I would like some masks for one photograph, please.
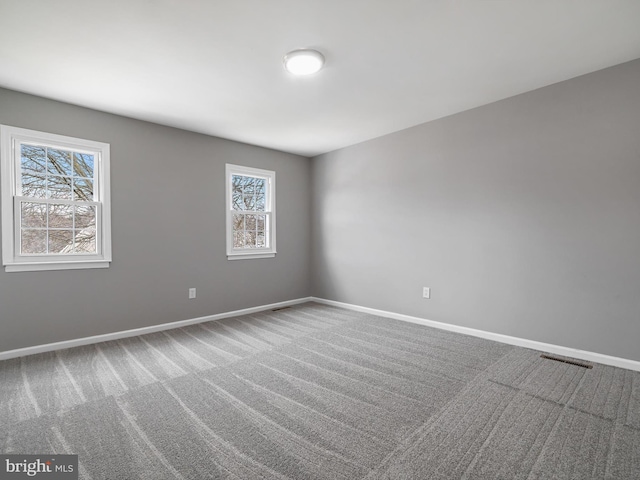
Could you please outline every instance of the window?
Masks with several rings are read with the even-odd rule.
[[[276,253],[275,230],[275,172],[265,170],[226,164],[226,211],[227,233],[227,254],[229,260],[274,257]]]
[[[108,267],[111,259],[109,181],[109,144],[0,125],[2,230],[3,263],[7,272]]]

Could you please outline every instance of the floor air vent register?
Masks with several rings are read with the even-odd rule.
[[[543,354],[539,357],[546,359],[559,362],[573,365],[588,369],[592,369],[594,366],[588,363],[575,360],[567,359],[549,355]]]

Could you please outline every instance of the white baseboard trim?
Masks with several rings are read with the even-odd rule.
[[[249,308],[201,317],[156,325],[134,329],[92,336],[46,344],[0,352],[0,361],[18,357],[58,350],[119,339],[141,335],[187,326],[200,323],[249,314],[255,313],[267,310],[295,305],[311,301],[311,297],[306,297],[297,299]]]
[[[24,356],[114,340],[141,335],[212,321],[305,303],[310,301],[389,318],[423,325],[439,329],[473,336],[531,349],[598,363],[640,372],[640,362],[632,360],[551,344],[450,324],[392,312],[314,297],[305,297],[297,299],[201,317],[128,330],[52,343],[0,352],[0,361]]]
[[[311,297],[311,301],[323,304],[371,314],[379,316],[423,325],[449,331],[473,336],[517,346],[583,360],[631,370],[640,371],[640,362],[632,360],[551,344],[501,334],[424,319],[417,317],[401,314],[330,300],[315,297]]]

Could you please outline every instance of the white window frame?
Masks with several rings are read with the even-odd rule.
[[[225,180],[226,184],[226,236],[227,256],[228,260],[234,260],[268,258],[276,257],[276,210],[275,206],[276,190],[276,180],[274,171],[260,169],[230,164],[226,164]],[[232,177],[235,175],[246,176],[260,178],[266,180],[265,204],[265,211],[256,211],[255,214],[266,214],[268,217],[267,240],[268,247],[262,248],[234,248],[233,241],[233,214],[239,212],[233,210],[232,193]]]
[[[110,144],[4,125],[0,125],[0,185],[2,204],[2,259],[6,272],[103,268],[107,268],[112,259],[111,246],[110,181]],[[91,204],[96,206],[96,254],[87,254],[59,255],[51,254],[23,255],[20,251],[20,229],[21,223],[20,202],[29,198],[21,196],[21,147],[22,143],[94,154],[94,200]]]

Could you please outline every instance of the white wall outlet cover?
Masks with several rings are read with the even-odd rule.
[[[428,287],[423,287],[423,298],[429,299],[430,297],[430,288]]]
[[[189,288],[189,299],[193,299],[196,298],[196,288]]]

